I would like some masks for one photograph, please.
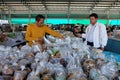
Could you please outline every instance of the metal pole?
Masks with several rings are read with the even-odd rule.
[[[11,9],[9,9],[8,18],[9,23],[11,26]]]
[[[46,19],[45,22],[46,20],[46,25],[47,23],[48,16],[47,13],[48,13],[46,9],[45,15]]]
[[[70,22],[70,15],[68,13],[68,25]]]
[[[28,14],[29,22],[28,22],[30,25],[31,21],[31,11],[29,9],[29,16]]]
[[[2,19],[2,9],[0,9],[1,13],[0,11],[0,19]]]
[[[107,28],[109,24],[109,18],[110,14],[108,10],[107,13]]]

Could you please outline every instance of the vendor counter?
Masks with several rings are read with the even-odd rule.
[[[120,53],[120,39],[113,38],[109,38],[108,41],[106,48],[105,46],[105,51],[115,52],[116,53]]]

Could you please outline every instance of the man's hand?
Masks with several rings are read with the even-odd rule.
[[[39,38],[38,41],[40,43],[44,44],[44,39],[43,38]]]
[[[101,47],[101,50],[104,51],[104,47]]]
[[[63,35],[61,39],[64,41],[65,41],[65,37],[64,39]]]
[[[76,35],[76,36],[81,38],[82,36],[83,35],[79,33],[77,34]]]

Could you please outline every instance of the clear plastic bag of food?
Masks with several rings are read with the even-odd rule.
[[[44,76],[43,74],[42,80],[54,80],[53,77],[53,75],[49,74],[45,74]]]
[[[94,59],[95,59],[99,58],[104,60],[105,58],[105,54],[103,54],[103,51],[99,49],[93,49],[91,53],[91,57]]]
[[[61,64],[58,63],[54,65],[55,69],[55,79],[58,80],[66,80],[66,72],[64,68]]]
[[[84,75],[83,71],[81,67],[76,67],[78,68],[72,68],[68,70],[68,73],[67,80],[87,80],[87,78],[85,74]]]
[[[14,72],[11,66],[6,64],[6,65],[3,66],[2,73],[4,75],[13,75],[13,71]]]
[[[101,59],[102,58],[98,58],[95,60],[96,66],[99,70],[100,69],[102,65],[106,64],[105,63],[105,60]]]
[[[86,75],[89,76],[89,73],[91,69],[95,68],[95,64],[94,60],[90,59],[88,59],[84,61],[82,67],[83,65],[83,69]]]
[[[24,54],[28,54],[32,52],[32,48],[27,44],[24,46],[22,46],[21,51],[24,52],[26,53]]]
[[[105,64],[101,67],[101,70],[102,74],[109,78],[110,79],[114,77],[116,72],[118,71],[118,67],[116,63],[112,62],[109,62]]]
[[[66,73],[64,71],[58,70],[55,74],[56,80],[66,80]]]
[[[27,72],[25,71],[15,71],[14,75],[14,79],[12,80],[24,80],[27,74]]]
[[[37,53],[35,57],[35,60],[38,61],[48,61],[49,55],[45,52],[41,53]]]
[[[45,71],[47,62],[43,61],[42,61],[38,63],[36,69],[36,74],[43,74]]]
[[[31,63],[26,59],[22,59],[18,61],[18,64],[21,65],[25,65],[25,67],[28,63],[29,64]]]
[[[49,40],[44,37],[45,44],[52,44]]]
[[[56,38],[50,35],[46,37],[48,38],[47,39],[53,43],[55,43]]]
[[[74,57],[71,56],[71,57],[68,63],[67,68],[67,69],[72,68],[76,68],[77,67],[75,61]]]
[[[71,39],[70,36],[67,36],[65,39],[66,42],[70,44],[71,43]]]
[[[101,75],[97,77],[96,76],[94,80],[110,80],[108,78],[102,75]]]
[[[0,80],[12,80],[14,79],[10,76],[0,76]]]
[[[40,77],[34,72],[36,71],[32,71],[31,74],[30,72],[27,78],[27,80],[40,80]]]
[[[33,42],[34,45],[32,47],[32,51],[33,53],[42,52],[42,45],[41,45],[38,43],[34,41]]]
[[[107,77],[106,77],[102,74],[101,74],[100,70],[94,68],[90,70],[89,79],[92,80],[108,80]]]
[[[50,74],[54,74],[55,72],[54,64],[53,64],[49,62],[46,64],[46,70],[45,71]]]

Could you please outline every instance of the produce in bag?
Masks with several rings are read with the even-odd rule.
[[[55,71],[54,64],[53,64],[49,62],[46,64],[46,68],[45,72],[51,75],[55,73]]]
[[[0,76],[0,80],[12,80],[14,79],[10,76]]]
[[[38,63],[36,69],[36,74],[41,74],[42,75],[45,71],[47,62],[45,61],[41,61],[40,63],[39,61],[39,65]]]
[[[35,71],[38,63],[34,62],[31,64],[31,68],[34,72]]]
[[[21,67],[16,63],[15,65],[15,62],[12,66],[12,67],[14,71],[21,70]]]
[[[24,54],[28,54],[32,52],[32,48],[28,45],[28,42],[26,45],[22,46],[21,51],[24,52],[26,53]]]
[[[113,62],[109,62],[105,64],[101,67],[101,70],[102,74],[109,78],[110,79],[114,78],[115,76],[115,74],[118,70],[117,64]]]
[[[91,57],[94,59],[95,59],[99,58],[104,60],[105,58],[105,54],[103,54],[103,51],[99,49],[93,49],[91,53]]]
[[[29,62],[31,65],[34,61],[34,56],[31,52],[31,54],[27,54],[25,57]]]
[[[38,43],[34,41],[32,41],[34,45],[32,47],[32,52],[36,54],[38,52],[42,52],[42,45],[41,45]]]
[[[76,67],[78,68],[74,68],[68,69],[68,73],[67,80],[87,80],[86,76],[83,72],[82,68],[80,67]]]
[[[56,38],[50,35],[46,37],[48,38],[47,39],[53,43],[55,43]]]
[[[52,44],[49,40],[44,37],[45,44]]]
[[[50,74],[45,74],[44,76],[43,74],[42,80],[55,80],[51,77],[54,77]]]
[[[4,75],[11,75],[9,76],[13,75],[13,70],[11,66],[6,64],[6,65],[3,66],[2,73]]]
[[[94,61],[96,62],[96,66],[99,70],[101,67],[101,66],[105,64],[105,60],[101,59],[102,58],[98,58]]]
[[[59,64],[55,64],[54,68],[55,66],[55,79],[58,80],[66,80],[66,73],[64,68],[61,64],[57,63]]]
[[[15,71],[14,75],[14,79],[12,80],[24,80],[26,78],[27,72],[25,71]]]
[[[41,52],[43,53],[37,53],[35,57],[35,60],[38,61],[44,61],[48,62],[49,55],[45,52]]]
[[[24,65],[27,66],[25,65],[30,64],[29,60],[26,59],[22,59],[18,61],[18,64],[20,65]]]
[[[86,75],[89,76],[89,73],[91,69],[95,68],[95,64],[94,60],[90,59],[87,59],[83,64],[83,69]]]
[[[120,80],[120,70],[118,70],[115,74],[114,78],[112,79],[115,80]]]
[[[89,79],[92,80],[109,80],[102,74],[101,74],[100,70],[94,68],[90,70]]]
[[[39,76],[37,76],[39,75],[34,72],[36,71],[32,71],[31,74],[30,72],[27,78],[27,80],[40,80]]]
[[[61,55],[59,51],[59,47],[50,47],[49,51],[48,49],[47,51],[49,55],[53,58],[60,58],[61,56]]]

